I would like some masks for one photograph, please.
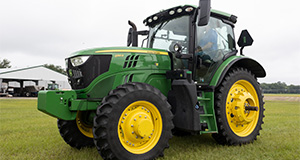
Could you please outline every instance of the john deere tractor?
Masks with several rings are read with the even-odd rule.
[[[257,78],[266,76],[264,68],[256,61],[243,55],[243,48],[252,44],[253,40],[246,30],[242,31],[237,43],[241,48],[237,49],[233,28],[237,20],[236,16],[219,11],[211,9],[209,0],[200,0],[198,6],[187,5],[170,8],[147,17],[143,22],[150,30],[138,31],[133,23],[129,21],[131,27],[128,34],[127,47],[97,48],[76,52],[66,59],[68,78],[73,90],[67,91],[40,91],[38,97],[38,109],[43,112],[58,119],[57,123],[60,134],[67,144],[78,149],[95,145],[103,159],[119,159],[123,160],[144,159],[152,159],[163,155],[164,149],[169,147],[168,142],[172,135],[193,134],[210,134],[219,143],[225,145],[239,145],[253,142],[257,137],[263,123],[264,111],[263,96]],[[146,48],[138,48],[138,36],[145,36]]]

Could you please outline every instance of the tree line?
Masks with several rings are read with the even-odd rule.
[[[300,85],[296,85],[290,84],[292,85],[287,85],[286,83],[278,81],[279,82],[273,83],[261,83],[261,86],[264,93],[269,93],[286,94],[300,94]]]

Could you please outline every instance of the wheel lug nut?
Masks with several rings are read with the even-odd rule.
[[[133,125],[132,123],[131,127],[135,126]]]
[[[138,116],[141,118],[141,115]]]
[[[120,122],[123,123],[123,121]]]
[[[122,118],[125,119],[125,117]]]
[[[127,116],[127,114],[124,115]]]
[[[132,134],[134,134],[134,131],[132,131]]]
[[[150,139],[151,137],[152,136],[147,137]]]
[[[133,120],[136,121],[136,119]]]
[[[145,120],[147,117],[148,116],[145,116]]]

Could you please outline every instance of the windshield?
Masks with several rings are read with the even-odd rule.
[[[189,16],[183,16],[178,18],[167,21],[164,22],[157,25],[150,29],[148,45],[149,48],[153,48],[162,49],[169,51],[173,51],[173,46],[176,42],[182,46],[182,54],[187,54],[188,52],[188,43],[189,37],[188,39],[189,29],[188,31],[189,25]]]

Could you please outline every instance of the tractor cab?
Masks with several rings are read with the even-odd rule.
[[[236,21],[236,17],[231,15],[214,10],[211,11],[211,17],[210,17],[207,25],[198,26],[198,19],[195,18],[196,9],[195,7],[186,5],[187,6],[178,6],[148,17],[144,22],[150,27],[148,43],[148,48],[155,48],[167,50],[173,54],[174,65],[174,69],[187,69],[194,72],[193,80],[201,84],[208,84],[212,77],[213,73],[223,61],[225,58],[237,53],[235,45],[234,33],[233,32],[234,22]],[[232,17],[231,21],[227,20]]]
[[[131,22],[129,23],[132,27],[129,32],[127,45],[137,46],[137,35],[148,35],[147,40],[147,48],[160,49],[165,50],[172,54],[173,69],[178,70],[188,70],[193,72],[192,78],[197,84],[208,86],[220,65],[228,58],[237,54],[237,50],[233,27],[237,20],[236,16],[210,8],[210,4],[204,4],[208,6],[203,7],[203,9],[190,5],[179,6],[168,9],[152,15],[148,17],[143,21],[145,25],[149,27],[149,31],[136,31],[136,26]],[[242,42],[238,44],[242,47],[241,52],[243,48],[252,44],[253,40],[247,31],[243,31],[239,40],[244,39],[252,42],[245,44]],[[203,17],[205,17],[206,21],[203,21]]]

